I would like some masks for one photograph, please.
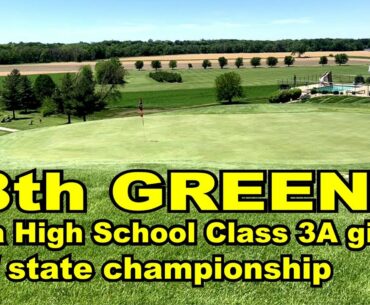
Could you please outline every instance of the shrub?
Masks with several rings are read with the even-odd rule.
[[[188,66],[189,69],[192,69],[193,67],[192,63],[189,63]]]
[[[334,91],[333,94],[335,95],[339,95],[339,91]]]
[[[370,85],[370,77],[367,77],[365,83],[369,85]]]
[[[182,82],[182,78],[181,74],[177,73],[174,73],[162,71],[160,72],[151,72],[149,75],[150,77],[158,82],[181,83]]]
[[[324,89],[321,93],[324,95],[326,95],[330,93],[329,91],[325,90]]]
[[[277,92],[272,96],[270,97],[269,102],[272,103],[286,103],[291,101],[292,100],[297,100],[301,97],[302,93],[302,90],[300,89],[291,89],[289,90],[282,90]]]
[[[292,89],[288,91],[291,96],[293,100],[297,100],[301,97],[302,93],[302,90],[297,88],[293,89]]]
[[[318,93],[318,90],[316,88],[312,88],[314,89],[311,89],[311,94],[314,95]]]
[[[41,109],[41,113],[43,117],[46,117],[57,113],[57,106],[54,100],[50,97],[46,97],[43,101]]]
[[[360,84],[364,84],[365,82],[365,78],[363,76],[359,75],[357,75],[354,80],[354,83],[355,85]]]

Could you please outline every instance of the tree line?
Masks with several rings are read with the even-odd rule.
[[[33,43],[9,43],[0,45],[0,64],[42,63],[57,62],[76,62],[106,59],[116,57],[141,56],[174,55],[178,54],[241,53],[284,52],[293,52],[299,54],[310,51],[355,51],[370,48],[370,39],[306,39],[302,40],[284,40],[270,41],[238,40],[210,40],[188,41],[106,41],[94,43],[81,43],[67,44],[55,43],[51,44]]]
[[[335,55],[331,55],[334,59],[336,64],[341,65],[348,63],[349,59],[348,55],[344,53],[340,53]],[[266,65],[270,67],[275,67],[279,62],[279,58],[271,56],[266,59]],[[262,58],[258,57],[254,57],[250,59],[250,65],[256,68],[262,65]],[[284,64],[289,67],[295,64],[295,57],[290,55],[284,57]],[[223,56],[218,58],[218,63],[220,68],[223,69],[229,64],[229,60]],[[162,68],[162,62],[158,60],[153,60],[151,63],[151,68],[157,71]],[[244,59],[241,57],[237,57],[234,64],[238,69],[244,66]],[[324,66],[328,64],[329,60],[327,56],[321,56],[317,64]],[[205,69],[212,68],[212,62],[208,59],[204,59],[201,66]],[[136,69],[140,71],[145,67],[144,61],[138,59],[135,63]],[[167,66],[173,70],[173,69],[177,68],[177,60],[171,60]],[[189,63],[187,68],[192,69],[193,65]],[[302,51],[301,55],[305,54]],[[295,51],[291,53],[296,53]]]
[[[117,97],[120,93],[117,89],[117,85],[124,84],[124,78],[126,73],[117,57],[109,60],[97,63],[94,76],[91,66],[83,66],[77,74],[65,74],[62,79],[59,87],[49,75],[38,75],[33,84],[28,77],[23,75],[16,69],[4,78],[3,84],[0,93],[0,100],[6,109],[12,112],[12,119],[16,119],[16,111],[21,111],[26,114],[31,110],[41,109],[42,114],[46,116],[54,114],[65,114],[68,118],[67,122],[71,124],[71,115],[83,118],[85,122],[88,115],[101,110],[104,108],[108,99]]]

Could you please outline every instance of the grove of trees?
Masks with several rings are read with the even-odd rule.
[[[99,62],[96,66],[96,75],[94,76],[91,66],[83,66],[77,75],[65,74],[62,79],[59,87],[56,85],[51,77],[47,75],[38,75],[33,84],[27,76],[21,75],[19,71],[15,69],[7,76],[4,79],[0,96],[0,100],[7,110],[12,111],[13,115],[13,119],[16,119],[16,110],[22,110],[27,113],[28,110],[41,108],[41,112],[45,116],[58,113],[67,115],[68,123],[71,123],[71,116],[74,115],[82,118],[85,122],[88,115],[101,110],[104,108],[108,99],[116,97],[120,93],[116,89],[117,85],[124,84],[124,80],[126,73],[118,59],[114,58],[107,61]]]
[[[0,45],[0,64],[41,63],[55,62],[86,61],[108,59],[114,57],[150,56],[184,54],[235,53],[290,52],[296,53],[300,56],[309,51],[337,51],[341,52],[362,50],[370,48],[370,39],[305,39],[301,40],[254,41],[252,40],[230,40],[166,41],[156,41],[152,40],[144,41],[105,41],[93,43],[85,43],[63,44],[59,43],[47,44],[43,44],[38,42],[26,43],[9,43]]]

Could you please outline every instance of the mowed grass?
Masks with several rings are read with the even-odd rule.
[[[356,111],[330,111],[330,108],[306,104],[296,105],[231,105],[182,110],[165,114],[146,116],[144,128],[140,117],[106,120],[40,129],[16,133],[1,137],[0,144],[0,153],[4,162],[21,168],[25,161],[31,166],[45,165],[52,166],[71,166],[101,164],[150,164],[157,163],[162,164],[203,166],[228,167],[317,167],[344,168],[355,165],[359,167],[370,163],[370,132],[369,125],[370,117],[369,108],[360,108]]]
[[[149,71],[129,71],[127,78],[127,83],[122,90],[126,92],[169,90],[194,89],[197,88],[209,88],[214,87],[214,82],[216,77],[224,73],[233,71],[241,75],[243,86],[252,86],[277,85],[279,81],[291,80],[292,82],[295,74],[299,80],[306,81],[318,82],[320,77],[327,71],[332,71],[334,76],[335,81],[353,82],[353,78],[357,75],[368,75],[368,65],[347,65],[345,66],[304,66],[282,67],[270,68],[262,67],[258,68],[228,69],[221,69],[217,68],[204,70],[205,69],[179,70],[174,71],[182,74],[183,79],[183,83],[176,84],[164,83],[160,83],[156,82],[149,77]]]
[[[198,106],[217,103],[216,93],[216,89],[212,87],[212,88],[191,89],[177,90],[176,91],[170,90],[149,91],[137,92],[123,91],[120,99],[110,102],[108,107],[121,107],[136,108],[140,98],[142,98],[145,104],[145,108],[153,109],[154,108],[162,108],[160,109]],[[278,89],[278,85],[264,85],[266,86],[247,87],[243,87],[245,96],[235,100],[251,103],[264,103],[268,102],[268,98]]]
[[[47,251],[44,247],[30,247],[10,246],[1,248],[2,259],[0,267],[1,304],[6,305],[21,304],[36,305],[40,304],[71,305],[132,304],[169,305],[175,303],[179,305],[213,305],[226,304],[230,305],[251,304],[296,305],[306,304],[313,305],[338,305],[367,304],[370,288],[368,277],[370,270],[368,250],[356,253],[347,251],[344,246],[336,247],[321,246],[317,247],[303,247],[296,242],[293,234],[291,243],[285,247],[269,246],[264,247],[248,246],[226,246],[216,247],[208,245],[202,238],[202,228],[211,219],[238,219],[239,224],[255,226],[262,224],[270,225],[285,224],[295,233],[295,226],[300,220],[309,218],[318,221],[324,218],[333,218],[341,237],[348,225],[363,223],[364,214],[350,214],[342,209],[339,215],[291,214],[229,214],[225,216],[218,214],[200,214],[192,208],[190,214],[167,214],[164,210],[142,215],[130,215],[116,209],[109,199],[108,190],[113,177],[125,168],[118,166],[112,168],[70,169],[65,171],[66,179],[77,179],[84,182],[88,189],[88,213],[84,215],[51,214],[46,216],[50,223],[61,224],[64,219],[76,219],[77,223],[86,227],[87,245],[80,247],[68,247],[62,251],[54,252]],[[133,255],[142,261],[153,260],[210,260],[214,254],[225,254],[225,260],[278,260],[281,255],[292,254],[295,259],[299,259],[301,254],[312,254],[315,260],[325,259],[331,261],[334,267],[334,278],[321,289],[311,289],[309,283],[289,283],[285,282],[269,283],[264,282],[258,283],[240,282],[206,283],[205,288],[193,290],[190,283],[106,283],[100,275],[100,268],[107,260],[119,260],[122,254]],[[168,245],[163,246],[137,247],[111,245],[103,247],[95,246],[89,239],[89,233],[92,223],[98,219],[108,219],[117,225],[128,224],[130,219],[139,219],[149,226],[159,224],[168,226],[184,223],[185,219],[197,219],[199,226],[199,245],[195,247],[176,246]],[[89,260],[95,264],[97,274],[93,281],[86,283],[10,283],[4,277],[6,261],[24,259],[38,252],[40,260],[58,259],[72,252],[74,260]],[[7,228],[12,228],[12,219],[24,219],[25,215],[13,208],[0,214],[0,223]],[[138,167],[154,170],[165,176],[165,166],[138,165]],[[45,215],[27,215],[26,219],[45,218]],[[22,171],[7,171],[13,178]]]

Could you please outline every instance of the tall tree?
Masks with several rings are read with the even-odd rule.
[[[73,90],[74,110],[77,116],[82,117],[85,122],[88,114],[95,112],[98,99],[95,93],[95,83],[92,70],[90,66],[83,66],[76,77]]]
[[[39,105],[36,101],[31,82],[27,76],[21,76],[19,80],[18,86],[19,106],[23,109],[25,113],[28,113],[29,108],[30,109],[35,109],[39,107]]]
[[[328,64],[328,57],[326,56],[321,56],[319,62],[319,64],[323,66]]]
[[[51,98],[56,88],[56,85],[53,80],[49,75],[39,75],[35,80],[33,87],[34,93],[37,100],[40,106],[42,102],[45,98]]]
[[[259,57],[253,57],[250,62],[253,67],[256,68],[256,67],[261,65],[261,58]]]
[[[288,66],[289,67],[294,64],[295,60],[296,59],[292,56],[286,56],[284,59],[284,64]]]
[[[152,68],[156,70],[157,71],[162,68],[162,65],[160,61],[158,60],[153,60],[151,64]]]
[[[135,63],[135,68],[140,71],[142,70],[144,66],[144,62],[141,60],[137,61]]]
[[[210,60],[206,59],[204,61],[203,59],[202,66],[205,70],[206,69],[212,66],[212,64]]]
[[[229,72],[231,73],[226,73],[221,75],[217,77],[215,82],[216,86],[217,98],[220,101],[225,101],[225,100],[231,103],[234,98],[238,97],[242,97],[244,96],[243,89],[241,85],[241,78],[239,74],[234,72]]]
[[[222,69],[226,66],[228,65],[228,61],[225,57],[221,57],[218,59],[219,65],[221,68]]]
[[[303,54],[305,54],[307,51],[307,45],[305,43],[301,42],[299,43],[298,44],[294,46],[294,50],[292,51],[292,55],[294,55],[298,54],[298,57],[301,58]]]
[[[96,76],[97,82],[100,86],[100,90],[98,94],[98,102],[97,107],[103,108],[106,104],[106,100],[110,97],[119,95],[119,91],[116,90],[116,87],[125,83],[124,79],[127,73],[122,64],[118,58],[112,58],[111,60],[99,62],[96,66]]]
[[[169,62],[169,66],[172,70],[176,68],[177,68],[177,61],[176,60],[172,60]]]
[[[60,92],[61,97],[62,105],[59,106],[59,110],[61,113],[65,113],[67,116],[67,123],[71,125],[71,117],[74,111],[74,93],[73,95],[74,87],[74,81],[71,74],[67,73],[63,78],[61,83]]]
[[[342,65],[346,64],[349,60],[349,58],[347,54],[343,53],[339,54],[336,54],[335,57],[335,62],[341,66]]]
[[[266,61],[267,65],[270,67],[275,67],[278,63],[278,58],[274,57],[268,57]]]
[[[21,75],[19,71],[20,70],[14,69],[10,74],[5,77],[3,82],[2,99],[5,105],[6,109],[12,111],[13,115],[13,119],[17,118],[16,117],[15,111],[21,108],[19,92],[19,85],[21,81]]]
[[[244,66],[244,61],[242,57],[238,57],[235,62],[235,66],[239,69],[240,67]]]

